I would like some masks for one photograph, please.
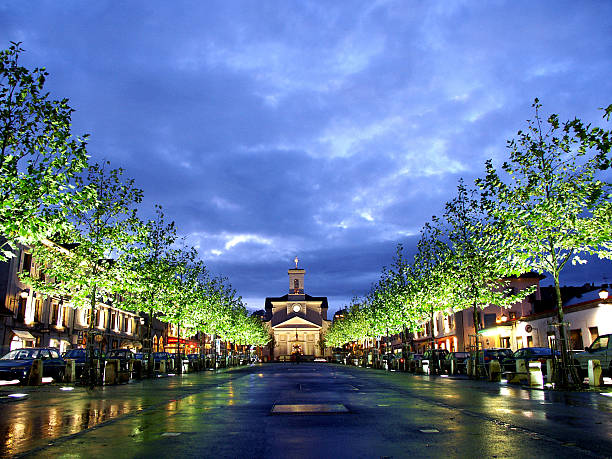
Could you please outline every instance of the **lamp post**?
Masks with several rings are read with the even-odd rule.
[[[599,294],[600,299],[605,301],[609,296],[609,292],[604,288],[603,288],[599,291],[598,295]]]

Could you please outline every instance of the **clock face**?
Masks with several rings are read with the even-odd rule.
[[[292,308],[295,313],[296,311],[296,313],[301,311],[301,306],[298,304],[294,304]]]

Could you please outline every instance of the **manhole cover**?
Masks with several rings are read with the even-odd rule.
[[[342,404],[277,404],[273,406],[271,413],[276,414],[308,414],[331,413],[348,413],[349,410]]]

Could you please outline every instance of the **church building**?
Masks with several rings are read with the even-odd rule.
[[[268,350],[270,360],[288,360],[292,354],[299,353],[306,360],[325,356],[325,350],[321,343],[324,335],[332,321],[327,320],[328,302],[326,297],[314,297],[305,293],[305,270],[298,267],[298,257],[295,261],[295,268],[288,270],[289,282],[289,293],[280,297],[267,297],[265,303],[265,321],[273,336],[273,340]]]

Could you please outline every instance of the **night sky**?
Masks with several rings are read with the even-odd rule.
[[[160,203],[200,254],[212,272],[226,276],[252,309],[263,307],[265,296],[280,296],[288,290],[287,270],[297,255],[306,271],[306,293],[330,298],[330,312],[366,292],[392,258],[398,241],[413,250],[421,227],[433,214],[442,215],[444,203],[453,197],[459,177],[471,182],[483,172],[485,159],[504,160],[507,143],[532,115],[531,102],[538,96],[546,113],[559,113],[562,120],[577,117],[603,126],[601,108],[612,103],[612,2],[600,1],[295,1],[37,1],[0,1],[0,47],[19,40],[26,51],[21,62],[29,67],[45,66],[50,74],[47,86],[53,97],[71,99],[74,134],[90,133],[89,151],[94,160],[109,159],[115,167],[123,167],[145,192],[142,217],[152,216],[153,203]],[[612,281],[612,263],[595,262],[562,274],[562,284]]]

